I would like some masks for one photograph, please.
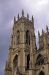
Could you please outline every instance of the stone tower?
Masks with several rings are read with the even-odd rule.
[[[18,18],[17,22],[15,16],[14,18],[14,22],[13,29],[11,37],[11,46],[9,48],[8,60],[6,62],[5,71],[5,75],[48,75],[49,73],[49,40],[48,42],[49,38],[49,31],[47,26],[46,28],[47,32],[45,33],[42,29],[42,33],[41,37],[39,32],[38,31],[39,43],[39,49],[37,49],[36,44],[36,40],[34,26],[34,19],[32,15],[32,20],[29,20],[29,15],[28,13],[26,18],[24,15],[24,11],[22,9],[22,15],[20,18],[18,13]]]

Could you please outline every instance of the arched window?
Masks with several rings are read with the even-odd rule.
[[[21,43],[20,42],[20,33],[18,29],[17,34],[17,44]]]
[[[16,55],[13,61],[14,68],[17,67],[18,63],[18,55]]]
[[[44,75],[46,74],[42,71],[38,74],[40,75]]]
[[[30,63],[29,65],[30,59],[30,54],[28,54],[27,57],[27,69],[29,69],[29,67]]]
[[[36,65],[44,64],[44,59],[43,55],[39,54],[36,60]]]
[[[26,44],[29,44],[30,46],[30,35],[28,29],[26,32]]]
[[[14,57],[13,64],[14,75],[16,75],[18,66],[18,55],[17,55]]]

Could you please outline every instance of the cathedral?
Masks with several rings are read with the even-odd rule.
[[[47,25],[46,27],[46,31],[45,33],[43,29],[42,32],[41,36],[38,30],[38,35],[39,43],[38,41],[39,45],[39,48],[37,48],[36,39],[34,25],[34,19],[32,15],[32,20],[29,20],[29,16],[27,13],[27,17],[24,16],[24,12],[22,9],[22,15],[20,18],[18,13],[17,21],[15,17],[14,16],[14,21],[11,37],[11,42],[8,53],[8,58],[6,62],[5,69],[5,75],[49,75],[49,30]]]

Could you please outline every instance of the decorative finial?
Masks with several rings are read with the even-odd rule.
[[[48,33],[48,26],[46,24],[46,30]]]
[[[40,36],[40,32],[38,30],[38,36]]]
[[[44,30],[42,28],[42,34],[44,34]]]
[[[19,13],[18,15],[18,21],[19,19]]]
[[[27,19],[29,19],[29,14],[27,14]]]
[[[16,21],[16,19],[14,15],[14,24]]]
[[[24,17],[24,10],[22,10],[22,17]]]
[[[34,25],[34,19],[32,15],[32,22]]]
[[[33,20],[33,15],[32,17],[32,22]]]

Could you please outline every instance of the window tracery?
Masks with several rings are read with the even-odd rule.
[[[18,29],[17,34],[17,44],[21,43],[20,42],[20,33]]]
[[[28,29],[26,32],[26,44],[29,44],[30,46],[30,35]]]
[[[36,60],[36,65],[40,65],[44,64],[44,59],[43,55],[39,54]]]

